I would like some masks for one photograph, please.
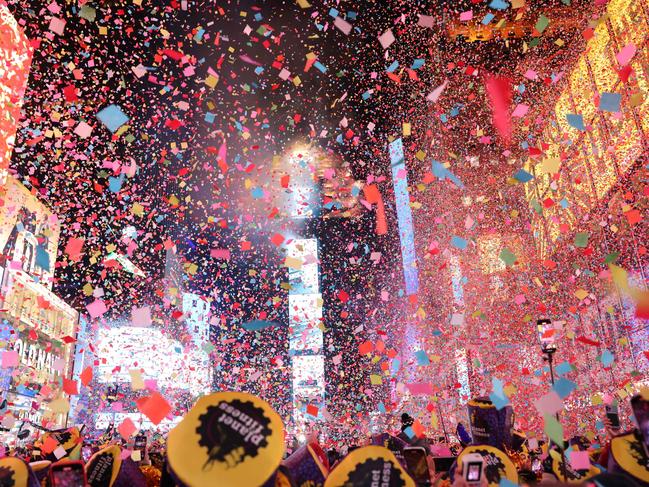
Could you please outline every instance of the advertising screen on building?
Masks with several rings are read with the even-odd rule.
[[[60,232],[60,225],[57,217],[19,182],[12,177],[7,177],[6,184],[5,205],[0,212],[0,251],[7,259],[6,265],[9,269],[22,271],[38,280],[46,288],[51,290]]]
[[[204,353],[192,346],[185,347],[178,341],[166,336],[159,328],[145,327],[116,326],[108,328],[104,327],[99,329],[97,342],[95,347],[99,364],[94,375],[100,383],[131,383],[130,371],[134,369],[140,371],[143,378],[155,380],[158,386],[162,388],[189,389],[204,389],[209,386],[209,374],[205,373],[207,365],[204,360]],[[190,368],[186,364],[196,364]]]
[[[410,207],[410,202],[402,139],[397,139],[389,144],[389,152],[392,170],[395,200],[401,247],[405,285],[407,294],[412,295],[417,293],[419,288],[418,273],[416,265],[416,259],[412,211]]]
[[[28,79],[32,56],[32,49],[28,39],[7,7],[4,0],[0,0],[0,170],[4,170],[8,167],[15,139],[15,134],[20,115],[20,111]]]
[[[4,318],[2,335],[6,335],[5,349],[15,350],[18,354],[20,367],[13,372],[12,389],[17,390],[21,386],[37,392],[40,386],[57,380],[61,376],[68,377],[70,372],[71,352],[70,339],[74,337],[78,317],[77,312],[49,291],[14,271],[10,270],[5,273],[6,293],[2,313]]]

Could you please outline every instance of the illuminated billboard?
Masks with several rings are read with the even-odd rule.
[[[205,373],[204,360],[204,352],[192,346],[185,346],[178,341],[164,334],[161,329],[149,327],[115,326],[108,327],[102,326],[99,330],[97,340],[94,344],[99,365],[95,368],[95,377],[99,383],[131,383],[131,370],[140,371],[142,378],[155,380],[159,387],[202,391],[210,389],[209,375]]]
[[[58,389],[61,378],[69,378],[72,370],[72,344],[78,319],[78,313],[50,291],[19,270],[5,269],[2,275],[4,298],[0,315],[4,319],[0,324],[0,350],[10,350],[16,352],[17,363],[15,367],[5,370],[6,374],[0,374],[0,393],[7,391],[6,398],[12,403],[11,412],[16,417],[39,421],[44,417],[44,409],[38,402],[34,409],[33,403],[25,398],[34,398],[45,385]],[[54,422],[60,425],[63,418],[57,417]]]
[[[210,300],[193,293],[188,292],[184,292],[182,298],[182,308],[185,321],[188,331],[192,336],[196,347],[199,348],[204,344],[209,341],[209,326]]]
[[[0,341],[0,350],[15,352],[15,365],[11,369],[11,378],[0,377],[3,387],[0,392],[10,403],[12,416],[39,421],[48,415],[58,426],[65,421],[64,414],[47,415],[45,406],[38,402],[29,400],[37,395],[44,385],[58,390],[62,378],[70,378],[72,366],[72,350],[79,314],[51,291],[52,281],[57,253],[60,229],[57,217],[16,179],[8,175],[5,168],[0,170],[3,180],[0,213],[0,264],[0,316],[3,320],[4,334],[9,333],[9,339]]]
[[[32,49],[28,39],[7,7],[4,0],[0,0],[0,171],[8,169],[15,138],[15,134],[20,115],[20,111],[28,79],[32,56]]]
[[[401,137],[389,144],[389,153],[391,162],[395,200],[397,215],[402,257],[406,294],[410,295],[417,294],[419,285],[414,239],[413,220],[408,187],[407,173],[405,166],[403,146]]]
[[[643,143],[649,130],[649,97],[643,95],[649,88],[646,66],[647,52],[647,13],[641,2],[634,0],[610,0],[606,8],[607,21],[598,24],[583,53],[576,62],[549,118],[550,122],[537,145],[566,144],[562,140],[566,134],[570,136],[568,148],[563,149],[560,161],[557,154],[538,162],[532,159],[528,160],[529,168],[536,178],[526,185],[527,198],[532,208],[531,224],[538,252],[545,258],[552,253],[553,244],[561,235],[560,224],[565,230],[570,230],[601,201],[605,201],[614,185],[625,175],[643,153]],[[597,106],[592,97],[604,94],[618,95],[622,101],[618,113],[608,113]],[[568,123],[567,116],[579,114],[586,131]],[[634,47],[624,63],[617,56],[630,46]],[[631,67],[631,73],[627,81],[622,79],[625,66]],[[550,174],[557,180],[550,185]],[[551,170],[547,169],[554,164],[553,157],[557,166]]]
[[[211,374],[209,353],[205,351],[205,345],[210,343],[210,327],[209,329],[211,300],[190,292],[184,292],[182,298],[184,319],[188,331],[192,337],[194,347],[196,348],[194,356],[195,361],[192,366],[195,379],[190,385],[190,392],[194,395],[211,392]]]
[[[320,325],[322,317],[322,299],[319,294],[290,294],[290,320],[289,324],[290,334],[290,350],[309,350],[315,353],[320,353],[323,345],[323,334]]]
[[[8,262],[6,264],[9,269],[25,272],[47,288],[51,290],[60,232],[60,225],[57,217],[35,196],[13,177],[9,176],[6,180],[6,192],[4,198],[4,205],[0,214],[0,252]]]
[[[50,345],[47,337],[42,335],[31,338],[27,331],[20,331],[6,320],[0,324],[0,335],[8,337],[6,349],[13,350],[18,354],[18,366],[7,372],[7,381],[3,383],[7,390],[20,391],[23,395],[36,396],[41,386],[56,380],[65,369],[65,363],[61,360],[64,356],[66,351],[60,343]]]
[[[78,319],[78,313],[54,294],[44,289],[29,278],[13,270],[9,270],[5,273],[6,291],[2,312],[6,317],[21,323],[21,333],[31,335],[28,340],[17,339],[13,346],[25,360],[27,366],[33,366],[34,354],[42,358],[37,351],[40,341],[47,345],[48,350],[63,357],[66,362],[65,375],[68,375],[69,346],[64,346],[66,339],[74,337],[75,329]]]
[[[322,299],[319,286],[318,247],[316,239],[294,239],[287,247],[287,263],[289,263],[289,281],[291,285],[289,292],[289,354],[291,355],[293,406],[293,419],[296,425],[297,431],[302,431],[306,423],[320,417],[325,398],[325,360],[322,354],[323,342],[323,333],[320,327],[322,315]]]

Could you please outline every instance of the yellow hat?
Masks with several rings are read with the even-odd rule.
[[[367,446],[355,450],[350,453],[334,468],[325,481],[324,487],[362,487],[375,484],[393,487],[415,487],[415,482],[404,469],[391,451],[381,446]]]
[[[282,420],[269,404],[255,396],[240,392],[221,392],[200,398],[179,424],[168,434],[167,449],[168,463],[172,474],[180,483],[193,487],[211,486],[230,487],[261,485],[275,472],[283,456],[285,440]]]

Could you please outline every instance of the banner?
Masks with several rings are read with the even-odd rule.
[[[20,111],[29,75],[32,57],[32,48],[28,39],[7,7],[4,1],[0,0],[0,171],[8,169],[14,143],[16,130],[20,116]]]
[[[39,283],[51,290],[60,233],[60,227],[58,219],[47,207],[14,178],[10,176],[7,178],[3,205],[0,209],[0,252],[3,256],[7,267],[12,270],[20,270],[37,279]]]

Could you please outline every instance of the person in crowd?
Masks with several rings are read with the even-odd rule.
[[[361,487],[367,485],[368,476],[380,471],[402,479],[404,487],[470,487],[463,475],[463,461],[468,455],[478,453],[484,460],[484,474],[479,483],[480,487],[500,485],[581,485],[586,487],[649,486],[649,399],[639,394],[631,399],[636,425],[624,433],[605,416],[602,420],[607,436],[600,446],[589,439],[596,435],[576,436],[560,445],[539,440],[530,448],[529,435],[514,430],[512,406],[496,408],[489,398],[476,398],[468,402],[469,426],[458,423],[456,429],[460,450],[455,457],[445,443],[431,445],[425,437],[411,434],[415,419],[408,413],[402,413],[400,429],[394,435],[389,432],[374,435],[362,441],[325,449],[320,445],[317,432],[312,432],[286,457],[283,425],[269,405],[256,397],[241,393],[217,393],[202,399],[168,435],[149,434],[143,454],[134,455],[136,439],[124,440],[114,427],[94,439],[76,428],[43,432],[34,442],[19,445],[0,458],[0,486],[27,487],[50,486],[52,473],[64,462],[81,463],[89,487],[189,487],[205,485],[205,479],[222,486],[259,485],[266,487],[319,486],[328,487]],[[566,458],[575,452],[588,452],[591,468],[575,470]],[[242,459],[247,455],[258,460],[258,468],[246,467]],[[252,447],[256,443],[269,445],[270,450],[263,451]],[[224,461],[229,466],[219,470],[214,462]],[[218,429],[207,430],[206,425],[221,424]],[[338,482],[355,476],[359,478],[348,482]],[[271,418],[268,424],[260,422],[261,418]]]
[[[420,446],[426,448],[429,452],[430,448],[430,444],[428,440],[425,436],[419,436],[414,432],[413,427],[415,420],[413,417],[406,412],[401,414],[401,431],[398,435],[399,439],[412,446]]]
[[[467,432],[465,427],[463,423],[459,422],[457,425],[456,430],[457,436],[459,439],[461,447],[463,448],[465,447],[472,442],[472,439],[468,432]]]

